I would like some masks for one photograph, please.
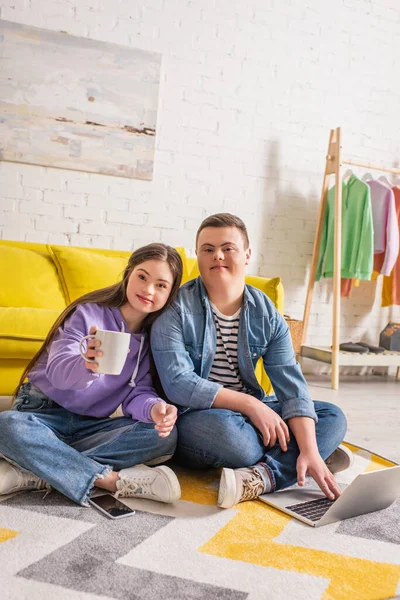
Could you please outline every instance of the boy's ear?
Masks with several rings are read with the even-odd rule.
[[[251,250],[249,247],[246,251],[246,258],[245,265],[247,266],[249,263],[251,256]]]

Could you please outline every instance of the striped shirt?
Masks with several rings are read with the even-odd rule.
[[[216,350],[213,362],[208,379],[223,385],[223,387],[233,390],[243,392],[247,392],[240,375],[238,364],[237,350],[239,323],[241,308],[232,316],[228,316],[224,315],[210,302],[214,317],[216,329]]]

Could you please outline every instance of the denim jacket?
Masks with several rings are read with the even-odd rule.
[[[191,409],[209,409],[222,385],[208,380],[216,349],[216,329],[207,293],[202,280],[198,277],[181,287],[177,298],[166,311],[159,316],[152,327],[151,346],[158,373],[165,392],[170,401]],[[244,384],[253,396],[261,400],[265,399],[265,393],[257,381],[254,370],[257,362],[262,357],[265,370],[271,381],[277,398],[282,406],[282,416],[284,420],[298,416],[317,418],[307,385],[295,357],[288,326],[283,318],[266,295],[255,287],[245,285],[242,309],[240,316],[238,338],[238,362],[240,374]]]

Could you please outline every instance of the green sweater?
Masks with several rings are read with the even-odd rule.
[[[341,278],[356,278],[362,280],[370,280],[373,268],[373,251],[374,253],[372,210],[369,186],[360,180],[356,176],[352,175],[347,183],[342,182],[342,215]],[[329,190],[317,268],[316,279],[333,277],[334,265],[334,222],[335,186]]]

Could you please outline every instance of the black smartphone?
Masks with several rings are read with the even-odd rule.
[[[135,514],[135,510],[132,509],[122,502],[117,499],[111,494],[106,494],[98,496],[89,499],[89,502],[100,511],[112,519],[117,519],[133,515]]]

